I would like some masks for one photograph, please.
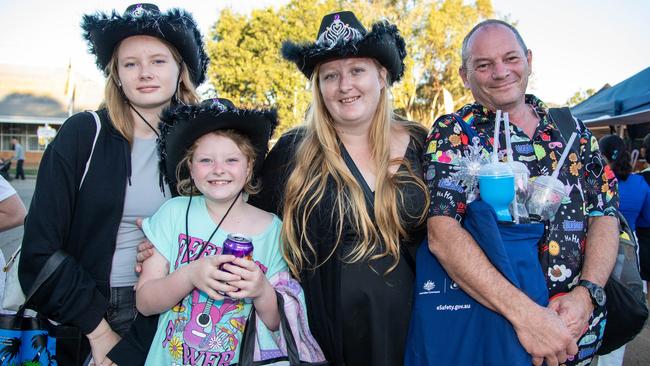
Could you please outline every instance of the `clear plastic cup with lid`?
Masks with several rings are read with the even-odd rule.
[[[528,187],[530,175],[529,169],[527,167],[524,163],[516,161],[509,161],[508,163],[513,172],[515,189],[515,198],[511,205],[511,212],[515,222],[519,223],[520,219],[528,220],[528,213],[525,206],[528,196]]]
[[[574,131],[570,137],[556,166],[551,176],[541,176],[532,181],[526,205],[529,215],[531,219],[540,221],[553,220],[563,200],[568,197],[563,184],[558,178],[562,167],[578,134]]]
[[[531,219],[539,221],[553,220],[562,202],[567,196],[564,185],[560,180],[552,176],[540,176],[530,182],[528,198],[526,204],[526,208]]]

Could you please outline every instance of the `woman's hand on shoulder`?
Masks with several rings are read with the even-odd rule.
[[[142,266],[145,260],[151,257],[154,253],[154,247],[152,243],[145,237],[145,239],[141,241],[137,248],[136,260],[135,271],[139,275],[142,271]],[[136,218],[136,224],[139,229],[142,230],[142,226],[143,218]]]
[[[144,261],[151,257],[153,254],[154,247],[152,243],[146,238],[142,241],[141,241],[137,248],[136,260],[135,271],[138,275],[142,272],[142,268]]]

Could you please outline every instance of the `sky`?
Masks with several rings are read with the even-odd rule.
[[[492,0],[497,17],[515,22],[528,47],[533,51],[533,76],[528,90],[545,101],[562,104],[577,91],[592,88],[597,90],[607,83],[613,85],[650,66],[650,24],[647,20],[650,15],[650,0],[622,0],[618,1],[596,0]],[[108,11],[116,8],[120,13],[134,0],[70,0],[55,2],[48,0],[0,0],[0,64],[13,64],[37,66],[66,67],[71,59],[76,73],[85,77],[101,80],[102,76],[95,66],[93,57],[87,53],[87,46],[81,37],[80,22],[82,15],[100,10]],[[287,1],[255,0],[156,0],[156,4],[164,11],[181,5],[193,14],[203,34],[208,34],[221,9],[228,7],[239,13],[246,13],[255,8],[281,4]]]

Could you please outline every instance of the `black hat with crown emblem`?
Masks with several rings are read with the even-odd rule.
[[[111,14],[101,13],[83,15],[81,26],[84,32],[83,37],[87,40],[90,52],[96,56],[96,63],[99,68],[106,73],[106,68],[113,54],[115,47],[125,38],[138,35],[146,35],[160,38],[170,43],[177,49],[189,71],[190,77],[196,87],[204,81],[209,58],[205,52],[202,37],[195,21],[190,13],[182,9],[172,9],[163,14],[155,4],[131,4],[121,16],[114,9]]]
[[[285,41],[282,46],[282,54],[285,59],[296,64],[299,70],[309,79],[317,65],[326,61],[340,58],[357,57],[363,57],[374,58],[388,70],[391,83],[397,82],[402,78],[405,66],[403,61],[406,56],[405,42],[396,26],[384,20],[374,23],[370,32],[365,29],[352,11],[341,11],[324,16],[318,34],[314,43],[295,43],[291,41]]]

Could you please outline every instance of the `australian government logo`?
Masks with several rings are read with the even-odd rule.
[[[435,294],[439,294],[441,290],[436,290],[436,286],[435,282],[431,280],[426,280],[428,281],[425,281],[422,287],[423,291],[419,292],[419,295]]]
[[[434,281],[430,280],[426,280],[422,286],[422,291],[419,292],[418,295],[423,295],[434,294],[447,293],[448,290],[460,290],[459,285],[455,282],[447,279],[443,279],[443,286],[439,287]]]
[[[434,289],[435,288],[435,284],[434,282],[429,280],[428,282],[427,280],[423,286],[423,289],[426,291],[430,291]]]

